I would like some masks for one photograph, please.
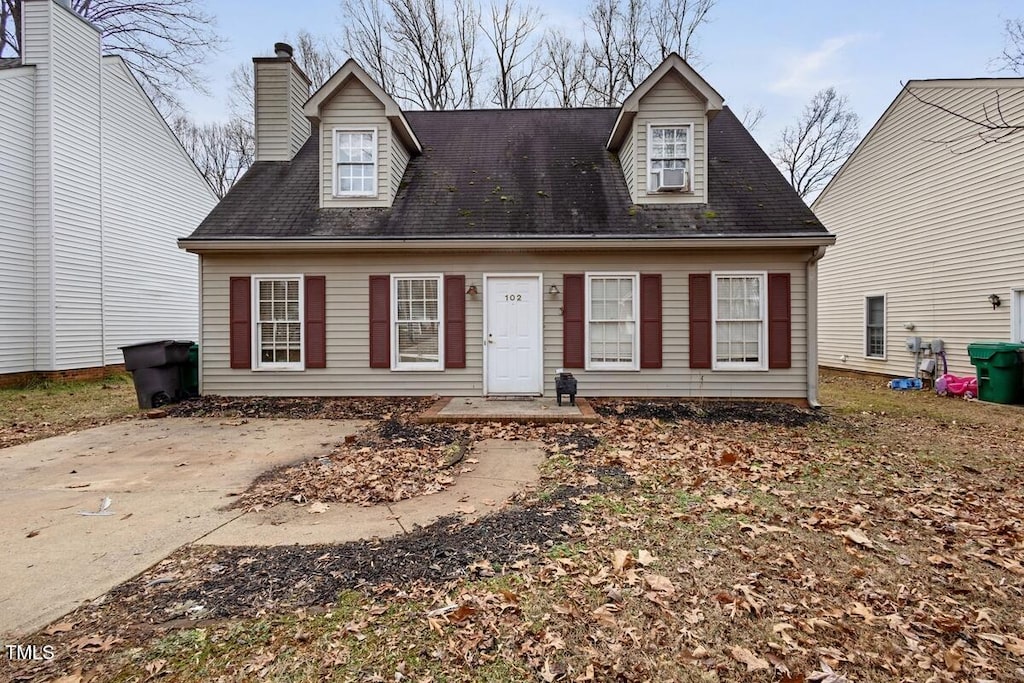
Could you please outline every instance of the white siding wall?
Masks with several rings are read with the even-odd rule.
[[[0,352],[0,373],[28,371],[34,367],[35,268],[33,171],[34,167],[34,98],[35,72],[32,67],[0,70],[0,100],[3,104],[0,118],[0,230],[3,258],[0,280]]]
[[[104,141],[103,202],[104,309],[107,364],[123,362],[120,345],[163,338],[196,339],[198,332],[198,258],[177,248],[176,240],[191,233],[217,202],[215,196],[119,57],[108,57],[103,59],[103,137]]]
[[[706,120],[704,104],[676,73],[670,72],[641,99],[638,112],[633,123],[633,136],[635,140],[635,196],[637,203],[706,203]],[[647,178],[648,124],[670,124],[674,123],[693,124],[693,192],[689,194],[648,193]]]
[[[385,107],[372,93],[355,78],[350,78],[342,89],[322,107],[320,129],[322,162],[321,166],[322,206],[331,208],[346,207],[385,207],[390,205],[392,188],[389,178],[391,166],[391,126],[385,115]],[[337,198],[333,196],[333,132],[335,127],[351,127],[376,130],[378,146],[377,168],[378,172],[377,196],[368,198]],[[396,147],[401,145],[396,141]]]
[[[23,4],[23,64],[34,64],[36,73],[34,119],[34,160],[33,183],[34,187],[35,267],[34,285],[35,295],[35,368],[30,366],[22,369],[53,369],[53,317],[54,307],[52,281],[53,234],[52,230],[53,196],[50,170],[52,166],[51,152],[52,104],[52,93],[51,16],[60,9],[50,3],[32,2]]]
[[[102,365],[101,315],[100,178],[100,45],[96,31],[69,11],[54,7],[52,18],[52,136],[53,268],[55,339],[54,370]]]
[[[977,145],[977,128],[903,94],[829,188],[814,204],[815,213],[838,238],[820,264],[819,347],[821,365],[905,376],[913,373],[913,358],[903,347],[909,335],[945,339],[952,373],[975,374],[965,350],[970,342],[983,339],[1010,340],[1011,288],[1024,286],[1024,139],[1012,137],[999,144]],[[922,97],[954,111],[981,118],[995,110],[994,81],[980,81],[972,87],[927,87],[919,91]],[[864,296],[887,294],[886,360],[864,358]],[[1002,87],[998,104],[1009,121],[1024,120],[1024,81],[1017,80],[1015,87]],[[986,298],[995,292],[1004,304],[994,311]],[[912,333],[903,327],[909,322],[916,326]],[[927,140],[960,141],[949,145]]]
[[[809,252],[704,252],[663,250],[577,255],[542,253],[381,254],[377,253],[226,256],[207,254],[202,258],[203,308],[202,355],[204,392],[231,395],[480,395],[482,391],[482,350],[483,274],[542,272],[544,279],[544,354],[545,394],[553,395],[553,374],[562,363],[562,298],[546,294],[550,283],[561,285],[563,273],[629,270],[663,274],[663,368],[636,372],[590,372],[575,369],[583,395],[806,398],[806,262]],[[688,369],[688,273],[717,270],[763,270],[792,273],[793,368],[758,372],[719,372]],[[368,275],[393,272],[443,272],[465,275],[467,284],[476,284],[482,294],[467,298],[467,368],[438,372],[399,372],[368,368]],[[261,273],[302,273],[327,275],[327,368],[297,372],[255,372],[229,369],[229,277]]]

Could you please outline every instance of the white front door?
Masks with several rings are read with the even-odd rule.
[[[542,338],[541,305],[541,276],[488,276],[485,280],[486,302],[484,335],[486,386],[487,394],[516,394],[529,395],[542,393],[541,342]]]

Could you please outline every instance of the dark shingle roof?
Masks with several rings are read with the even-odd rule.
[[[16,67],[21,66],[20,58],[14,57],[16,58],[0,58],[0,69],[12,68]]]
[[[312,136],[291,162],[257,162],[194,232],[191,238],[447,238],[603,236],[612,237],[647,236],[657,237],[759,234],[767,236],[793,233],[823,235],[827,232],[727,107],[709,125],[708,204],[633,206],[617,158],[603,148],[617,114],[617,109],[549,109],[412,112],[405,113],[425,151],[410,161],[393,208],[318,209],[318,140]]]

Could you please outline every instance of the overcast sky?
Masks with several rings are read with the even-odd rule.
[[[765,108],[766,116],[754,133],[764,148],[770,148],[782,128],[796,118],[813,92],[833,84],[847,96],[861,119],[861,135],[867,132],[908,79],[1001,76],[989,64],[1003,50],[1003,20],[1024,15],[1022,0],[860,0],[856,2],[845,0],[719,0],[711,15],[711,22],[700,29],[698,70],[740,116],[746,106]],[[184,103],[198,120],[225,119],[227,75],[237,64],[249,64],[252,56],[271,54],[274,41],[293,38],[299,30],[340,35],[342,26],[339,0],[208,0],[207,6],[227,41],[222,51],[211,56],[206,67],[213,96],[188,95]],[[560,0],[556,3],[536,2],[545,11],[545,24],[555,23],[579,33],[587,0]]]

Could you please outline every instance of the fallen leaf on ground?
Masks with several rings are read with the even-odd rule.
[[[769,669],[769,664],[767,660],[759,658],[746,648],[735,646],[731,649],[730,653],[735,660],[746,665],[748,673],[759,670],[765,670]]]

